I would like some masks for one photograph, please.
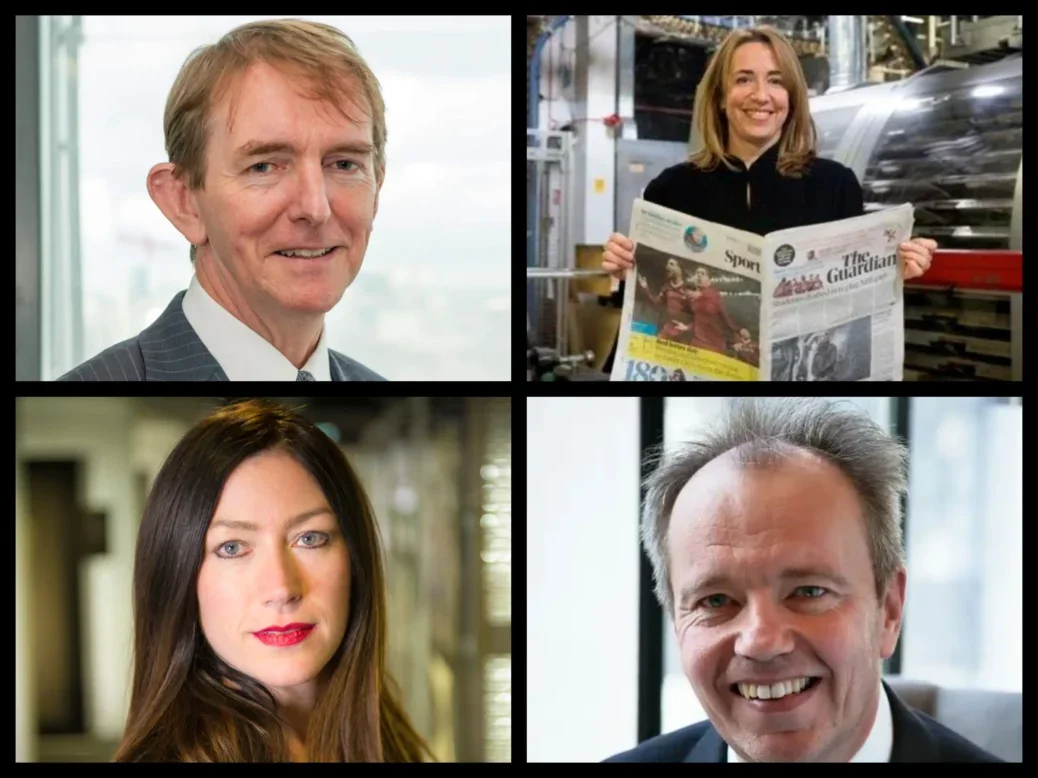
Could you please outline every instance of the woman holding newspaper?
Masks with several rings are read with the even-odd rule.
[[[733,30],[721,45],[697,88],[693,119],[704,146],[686,162],[667,169],[645,187],[644,200],[704,219],[761,235],[777,230],[823,223],[864,214],[862,190],[852,170],[837,162],[817,157],[817,131],[809,113],[808,88],[796,54],[785,36],[768,26]],[[899,254],[906,279],[918,277],[929,268],[936,242],[918,237],[900,245]],[[602,267],[622,281],[634,263],[633,242],[616,232],[606,242]],[[616,343],[603,369],[611,372]]]

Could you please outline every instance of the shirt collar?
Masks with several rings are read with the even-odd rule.
[[[212,298],[198,282],[197,276],[193,276],[182,302],[184,315],[202,342],[220,365],[230,381],[296,381],[299,370],[269,342],[230,313]],[[317,381],[331,381],[330,365],[324,327],[316,348],[302,369],[308,371]]]
[[[890,762],[893,740],[892,714],[889,699],[881,679],[879,687],[879,701],[876,714],[869,734],[859,751],[848,761],[853,762]],[[732,747],[727,745],[727,762],[744,762]]]

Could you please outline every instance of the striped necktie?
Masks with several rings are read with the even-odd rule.
[[[317,381],[312,374],[304,370],[299,370],[296,381]]]

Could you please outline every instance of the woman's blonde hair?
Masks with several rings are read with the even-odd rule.
[[[214,107],[227,95],[231,96],[229,121],[233,122],[241,80],[251,64],[261,61],[276,68],[300,86],[305,97],[330,103],[346,120],[355,121],[351,109],[367,111],[372,127],[376,183],[380,184],[384,173],[386,137],[385,106],[379,82],[349,37],[334,27],[322,23],[292,19],[249,22],[228,32],[215,44],[198,47],[186,59],[168,95],[164,116],[164,129],[166,148],[176,179],[186,175],[189,189],[205,190],[206,152]],[[190,257],[194,259],[195,249],[192,245]],[[356,99],[357,92],[367,100]]]
[[[817,131],[810,113],[807,85],[797,55],[788,40],[780,32],[768,26],[734,30],[726,37],[713,57],[696,91],[693,120],[704,148],[690,154],[689,161],[704,170],[713,170],[720,161],[733,170],[738,169],[725,157],[729,131],[728,120],[721,108],[726,96],[735,51],[743,44],[754,42],[764,43],[771,48],[782,76],[782,82],[789,95],[789,111],[779,142],[778,172],[785,176],[800,177],[816,155]]]

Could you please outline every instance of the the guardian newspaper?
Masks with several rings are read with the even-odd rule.
[[[849,380],[902,380],[904,344],[902,273],[896,247],[910,238],[914,212],[910,203],[841,221],[774,232],[764,237],[709,222],[638,199],[634,200],[630,239],[634,242],[635,263],[627,278],[619,342],[611,380]]]

